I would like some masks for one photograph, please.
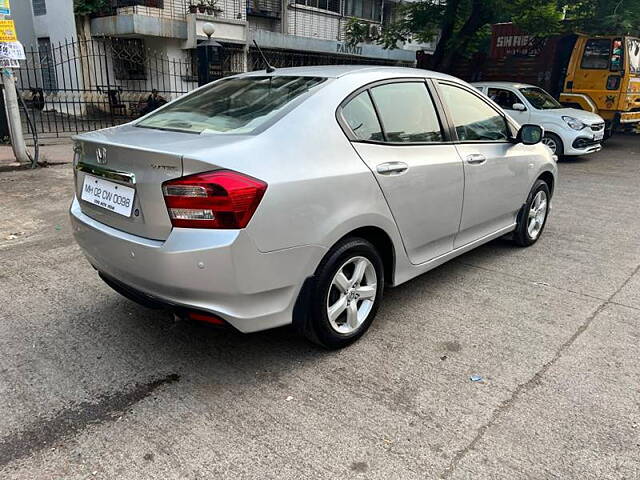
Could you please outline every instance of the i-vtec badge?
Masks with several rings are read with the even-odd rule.
[[[102,165],[107,164],[107,151],[106,147],[98,147],[96,150],[96,157],[97,163]]]

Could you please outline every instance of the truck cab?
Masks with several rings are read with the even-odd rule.
[[[597,36],[593,37],[578,35],[568,66],[563,90],[560,96],[560,101],[563,105],[596,113],[606,120],[608,137],[618,126],[628,127],[640,124],[640,39],[631,37],[617,36]]]

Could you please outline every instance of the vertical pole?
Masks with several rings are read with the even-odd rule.
[[[15,84],[16,80],[13,71],[7,68],[2,71],[2,80],[4,87],[5,100],[7,117],[9,124],[11,135],[12,148],[17,161],[22,164],[27,164],[31,163],[27,150],[23,132],[16,88]]]
[[[31,163],[27,150],[23,132],[16,88],[16,78],[11,68],[5,68],[2,72],[2,80],[4,87],[4,92],[7,117],[11,134],[11,139],[13,151],[17,161],[24,164]],[[0,15],[0,20],[4,20],[7,17],[4,15]]]

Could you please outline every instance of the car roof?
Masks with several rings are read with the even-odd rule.
[[[516,82],[497,82],[473,82],[472,85],[477,86],[498,87],[515,88],[519,89],[520,88],[532,88],[530,87],[538,88],[537,86],[529,84]]]
[[[453,79],[455,78],[442,73],[415,68],[388,66],[366,65],[330,65],[328,66],[313,66],[282,68],[276,68],[274,72],[270,73],[266,73],[264,69],[242,74],[239,76],[263,76],[267,75],[280,76],[311,76],[329,78],[338,78],[354,74],[371,74],[374,76],[387,75],[393,77],[424,77],[442,79]]]

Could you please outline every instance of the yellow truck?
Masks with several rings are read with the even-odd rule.
[[[559,98],[562,104],[596,113],[603,117],[607,123],[609,136],[617,126],[634,126],[640,123],[640,39],[620,36],[602,36],[594,37],[578,35],[568,65],[563,88]]]

